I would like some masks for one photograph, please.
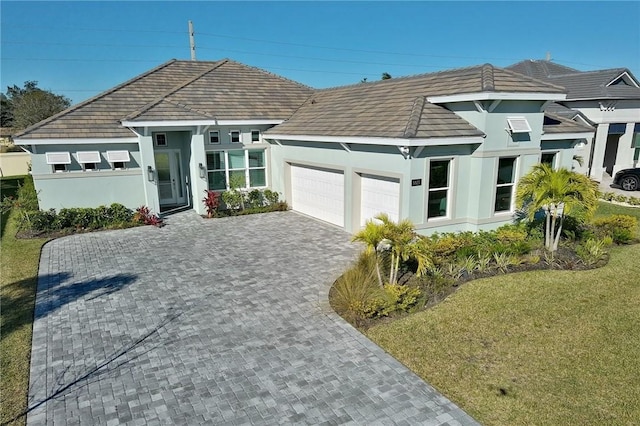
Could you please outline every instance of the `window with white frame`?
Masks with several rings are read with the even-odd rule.
[[[241,141],[241,132],[237,130],[234,130],[230,131],[230,137],[231,143],[240,143]]]
[[[75,153],[78,162],[82,167],[84,171],[88,171],[97,170],[98,166],[101,161],[100,153],[97,151],[79,151]]]
[[[244,188],[253,188],[266,186],[265,150],[230,150],[224,151],[207,152],[207,156],[208,182],[210,190],[227,190],[231,179],[244,183]]]
[[[107,151],[106,153],[107,161],[111,164],[112,169],[117,170],[125,169],[127,164],[130,160],[129,151],[123,150],[116,151]]]
[[[220,140],[219,131],[215,130],[216,131],[210,131],[209,134],[209,143],[212,144],[220,144]]]
[[[498,169],[496,185],[495,200],[495,212],[507,212],[512,210],[513,195],[515,187],[516,166],[517,158],[513,157],[508,158],[499,158],[498,163]]]
[[[254,143],[259,143],[261,135],[260,130],[252,130],[251,133],[251,142]]]
[[[166,134],[164,133],[159,133],[155,134],[155,145],[158,146],[167,146],[167,141]]]
[[[524,117],[507,117],[507,121],[510,133],[528,133],[532,131],[527,119]]]
[[[445,159],[443,160],[432,160],[429,164],[429,176],[428,197],[427,218],[447,217],[448,212],[450,185],[450,168],[451,160]]]
[[[556,167],[557,152],[542,152],[540,158],[540,163],[548,165],[550,168],[555,169]]]
[[[71,156],[69,152],[46,152],[45,155],[47,164],[51,165],[53,173],[64,172],[68,170],[68,165],[71,164]]]

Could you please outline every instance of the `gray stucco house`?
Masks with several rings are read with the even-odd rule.
[[[549,105],[567,100],[565,87],[487,64],[479,66],[321,90],[316,90],[267,72],[226,59],[214,62],[173,60],[25,130],[15,140],[31,152],[33,176],[42,209],[102,205],[118,202],[132,208],[145,204],[156,212],[187,207],[205,213],[201,200],[206,189],[224,190],[233,174],[243,174],[248,188],[270,188],[281,193],[292,209],[354,232],[372,216],[384,211],[394,219],[411,218],[419,232],[491,229],[513,220],[514,190],[519,178],[535,164],[544,161],[556,167],[577,167],[573,157],[588,148],[596,130],[587,122],[560,113],[544,112]]]
[[[640,166],[640,82],[627,68],[617,68],[584,72],[545,60],[525,60],[506,68],[566,88],[567,98],[547,107],[547,111],[553,111],[566,117],[577,118],[596,127],[595,139],[584,156],[587,161],[585,165],[587,174],[597,181],[601,181],[606,173],[611,178],[618,170]]]

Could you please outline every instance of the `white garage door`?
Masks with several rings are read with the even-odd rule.
[[[342,171],[309,167],[298,165],[291,165],[291,171],[292,209],[305,214],[342,227],[344,226],[344,175]]]
[[[364,225],[367,220],[372,218],[381,213],[385,213],[393,220],[397,222],[399,218],[399,198],[400,188],[399,179],[390,178],[363,174],[361,177],[361,225]]]

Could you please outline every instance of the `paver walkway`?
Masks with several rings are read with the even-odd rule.
[[[346,232],[291,212],[285,212],[205,221],[191,211],[171,216],[165,228],[146,227],[71,236],[46,243],[41,257],[33,339],[28,424],[151,424],[418,424],[475,425],[475,421],[333,313],[327,303],[328,286],[357,253]]]

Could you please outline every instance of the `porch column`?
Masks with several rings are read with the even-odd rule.
[[[624,134],[620,136],[616,159],[616,163],[613,170],[614,175],[617,171],[635,166],[633,158],[635,149],[633,147],[634,123],[627,123]]]
[[[152,136],[140,136],[139,139],[140,165],[142,172],[143,186],[145,195],[146,205],[154,214],[159,214],[160,210],[157,179],[157,175],[155,162]],[[148,166],[153,170],[153,181],[149,180]]]
[[[191,139],[191,153],[189,166],[190,172],[191,193],[193,209],[199,214],[205,214],[206,212],[202,199],[204,198],[205,192],[208,188],[208,179],[206,171],[207,164],[203,134],[192,134]],[[200,177],[200,165],[202,165],[205,169],[204,177]]]
[[[604,170],[603,165],[606,147],[609,127],[608,122],[603,124],[598,124],[593,144],[594,144],[593,150],[592,163],[590,175],[593,179],[599,182],[601,181]]]

